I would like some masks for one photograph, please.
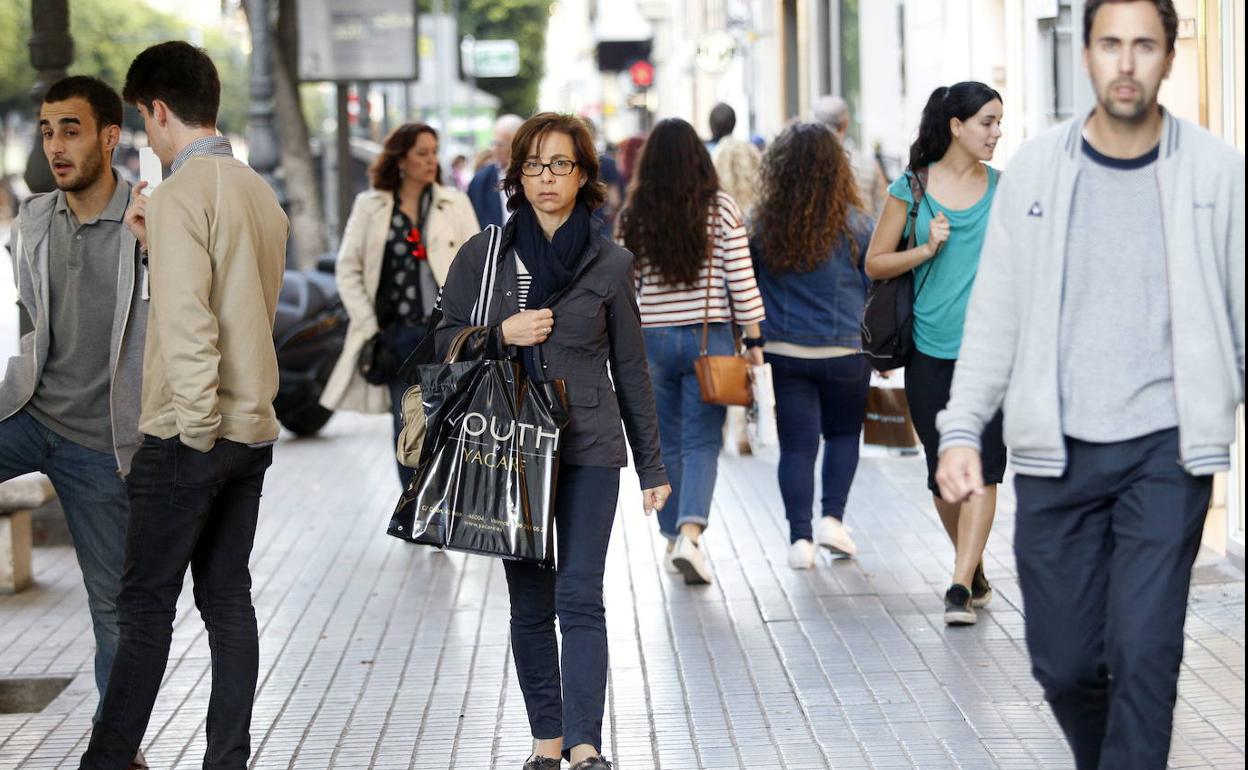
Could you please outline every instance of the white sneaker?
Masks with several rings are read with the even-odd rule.
[[[791,544],[789,549],[787,562],[789,567],[795,570],[804,570],[814,568],[815,552],[815,548],[813,544],[810,540],[801,539]]]
[[[677,539],[672,556],[672,562],[676,569],[684,576],[686,584],[695,585],[712,583],[712,575],[704,557],[700,544],[693,541],[682,535]]]
[[[823,516],[817,528],[816,541],[818,545],[831,551],[835,554],[850,557],[856,556],[857,547],[849,534],[849,530],[839,519],[829,516]]]
[[[674,565],[673,560],[675,541],[668,541],[662,563],[664,571],[671,574],[677,574],[681,571]]]

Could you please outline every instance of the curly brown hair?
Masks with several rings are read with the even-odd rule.
[[[666,285],[689,286],[697,281],[705,266],[708,231],[708,216],[719,190],[718,177],[708,151],[692,126],[684,120],[670,117],[656,124],[646,141],[619,220],[620,239],[641,263],[651,266]]]
[[[599,177],[599,159],[589,128],[583,119],[575,115],[542,111],[524,122],[517,131],[512,142],[511,159],[502,181],[502,188],[508,194],[508,208],[514,212],[525,199],[522,183],[521,167],[530,156],[530,149],[535,145],[541,147],[541,139],[553,132],[565,133],[572,140],[577,166],[587,181],[578,191],[577,200],[592,212],[596,211],[606,199],[607,189]]]
[[[436,141],[439,133],[432,127],[423,123],[406,123],[398,127],[387,136],[382,151],[374,160],[369,169],[370,181],[374,189],[394,192],[401,186],[401,176],[399,167],[403,159],[415,144],[421,134],[431,134]],[[442,169],[439,163],[435,179],[438,184],[442,184]]]
[[[788,126],[766,150],[760,172],[761,194],[754,210],[756,232],[762,246],[762,259],[768,269],[776,273],[813,271],[829,259],[838,240],[844,238],[849,245],[852,263],[857,267],[860,257],[850,218],[851,209],[862,209],[857,185],[847,155],[835,134],[822,123],[799,122]]]

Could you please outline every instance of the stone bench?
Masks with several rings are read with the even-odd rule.
[[[32,578],[32,512],[56,497],[49,479],[41,474],[30,474],[0,483],[0,594],[13,594],[21,591],[30,585]]]

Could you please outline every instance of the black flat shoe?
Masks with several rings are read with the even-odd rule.
[[[533,755],[524,764],[522,770],[560,770],[562,763],[561,759],[550,758]]]
[[[602,757],[598,756],[583,761],[574,766],[571,770],[612,770],[612,765]]]

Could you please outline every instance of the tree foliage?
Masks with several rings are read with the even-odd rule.
[[[530,115],[536,106],[540,84],[545,68],[545,42],[550,13],[551,0],[459,0],[459,35],[471,35],[478,39],[515,39],[519,44],[521,60],[519,76],[512,78],[495,78],[478,80],[476,86],[502,99],[500,112],[513,112],[525,116]]]
[[[217,65],[222,83],[222,99],[219,123],[223,131],[240,132],[245,128],[249,99],[247,59],[237,44],[217,30],[203,31],[189,25],[175,16],[154,10],[140,0],[70,0],[70,31],[74,41],[74,58],[68,69],[69,73],[96,76],[120,90],[131,61],[143,49],[155,43],[173,39],[188,40],[207,49]],[[3,0],[0,4],[0,26],[5,32],[0,38],[0,111],[33,109],[28,97],[36,76],[30,64],[27,45],[31,32],[31,0]],[[139,128],[135,114],[128,109],[127,124]]]

